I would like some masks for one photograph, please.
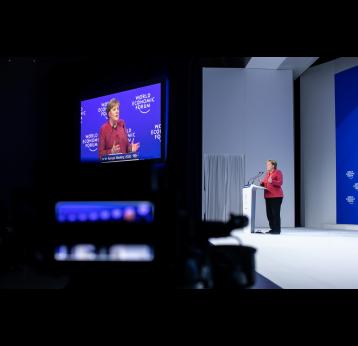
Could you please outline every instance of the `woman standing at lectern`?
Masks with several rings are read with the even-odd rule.
[[[270,231],[264,234],[281,234],[281,221],[280,214],[281,206],[283,198],[283,191],[281,187],[283,183],[283,176],[281,171],[277,169],[277,162],[274,160],[268,160],[266,163],[266,167],[267,171],[263,180],[260,181],[260,185],[266,188],[264,192],[264,196],[266,204],[266,210],[268,221],[269,221]]]

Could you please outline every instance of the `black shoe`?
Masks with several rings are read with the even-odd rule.
[[[280,231],[275,231],[271,230],[267,233],[272,234],[276,234],[277,235],[281,233]]]

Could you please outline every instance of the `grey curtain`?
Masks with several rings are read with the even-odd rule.
[[[242,189],[244,185],[245,173],[245,159],[244,155],[212,154],[204,154],[203,163],[203,184],[202,205],[203,214],[202,216],[204,220],[219,221],[228,221],[230,213],[242,214]]]

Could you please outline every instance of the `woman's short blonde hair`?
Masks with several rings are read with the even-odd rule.
[[[273,165],[276,170],[277,167],[277,161],[273,160],[267,160],[267,162],[269,162]]]
[[[120,102],[115,98],[112,98],[108,103],[106,109],[107,117],[111,109],[117,105],[120,106]]]

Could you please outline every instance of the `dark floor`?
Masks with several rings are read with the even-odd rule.
[[[62,289],[67,287],[69,283],[69,277],[57,275],[56,276],[39,272],[34,267],[27,265],[24,266],[19,266],[7,269],[0,272],[0,289]],[[281,289],[279,286],[258,273],[256,273],[256,281],[254,286],[249,289]]]
[[[64,289],[68,282],[68,278],[63,276],[53,276],[46,274],[38,272],[34,267],[26,265],[22,266],[19,265],[0,272],[0,289]]]
[[[277,285],[273,282],[266,278],[260,274],[256,272],[256,280],[255,285],[250,289],[283,289]]]

